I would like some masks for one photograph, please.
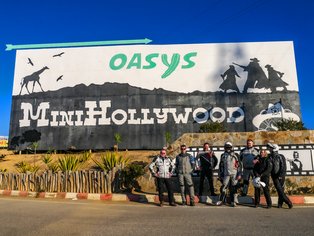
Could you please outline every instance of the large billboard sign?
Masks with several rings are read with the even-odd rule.
[[[159,148],[165,144],[165,134],[170,133],[173,140],[187,132],[198,132],[200,125],[208,121],[223,122],[228,131],[242,131],[275,130],[274,121],[282,119],[291,119],[300,120],[299,98],[295,60],[292,42],[261,42],[251,43],[199,44],[173,45],[143,45],[22,50],[17,50],[14,80],[10,133],[10,148],[21,148],[35,141],[39,143],[39,149],[66,149],[73,147],[80,149],[101,149],[113,147],[114,141],[114,134],[119,133],[122,138],[121,148],[138,149],[146,148],[151,149]]]
[[[8,137],[6,136],[0,136],[0,148],[7,148],[8,146]]]

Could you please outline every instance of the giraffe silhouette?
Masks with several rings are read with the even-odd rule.
[[[46,70],[46,69],[50,69],[46,66],[43,67],[43,68],[35,72],[30,75],[24,77],[21,82],[21,89],[19,95],[21,95],[22,90],[25,85],[26,88],[28,93],[30,94],[29,90],[28,89],[28,84],[29,82],[33,82],[33,84],[32,93],[33,93],[36,81],[38,83],[42,91],[44,92],[41,85],[39,81],[40,80],[40,76],[38,76]]]

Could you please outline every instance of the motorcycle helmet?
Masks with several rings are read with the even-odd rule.
[[[276,144],[269,143],[268,142],[267,147],[273,149],[274,152],[278,152],[279,150],[279,146]]]
[[[252,181],[254,187],[259,188],[267,186],[266,185],[264,182],[260,181],[260,177],[255,177]]]
[[[232,143],[228,141],[228,143],[227,141],[224,145],[225,148],[232,148],[233,147]]]
[[[233,145],[232,144],[231,142],[227,142],[224,144],[224,148],[226,152],[231,152],[232,150]]]

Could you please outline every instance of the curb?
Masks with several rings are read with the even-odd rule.
[[[132,193],[124,194],[104,194],[86,193],[58,192],[60,193],[42,192],[30,192],[26,191],[6,190],[0,190],[0,196],[23,197],[37,198],[58,199],[84,200],[110,201],[149,203],[159,203],[158,195],[154,194],[130,194]],[[293,204],[314,204],[314,196],[308,196],[292,195],[294,196],[289,196],[289,198]],[[215,204],[218,200],[218,196],[195,196],[195,203]],[[247,196],[244,197],[240,196],[235,196],[235,202],[242,204],[254,204],[254,198]],[[175,195],[175,200],[178,204],[182,202],[180,195]],[[276,204],[278,200],[278,197],[271,197],[274,204]],[[264,197],[261,197],[261,204],[266,204],[266,201]],[[164,199],[165,203],[167,201],[167,197],[165,195]],[[187,201],[189,204],[189,198],[187,195]]]

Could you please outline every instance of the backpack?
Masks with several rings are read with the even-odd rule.
[[[274,154],[272,158],[273,167],[272,174],[275,175],[280,175],[285,174],[286,170],[286,163],[284,155],[280,154],[276,153],[278,154]]]

